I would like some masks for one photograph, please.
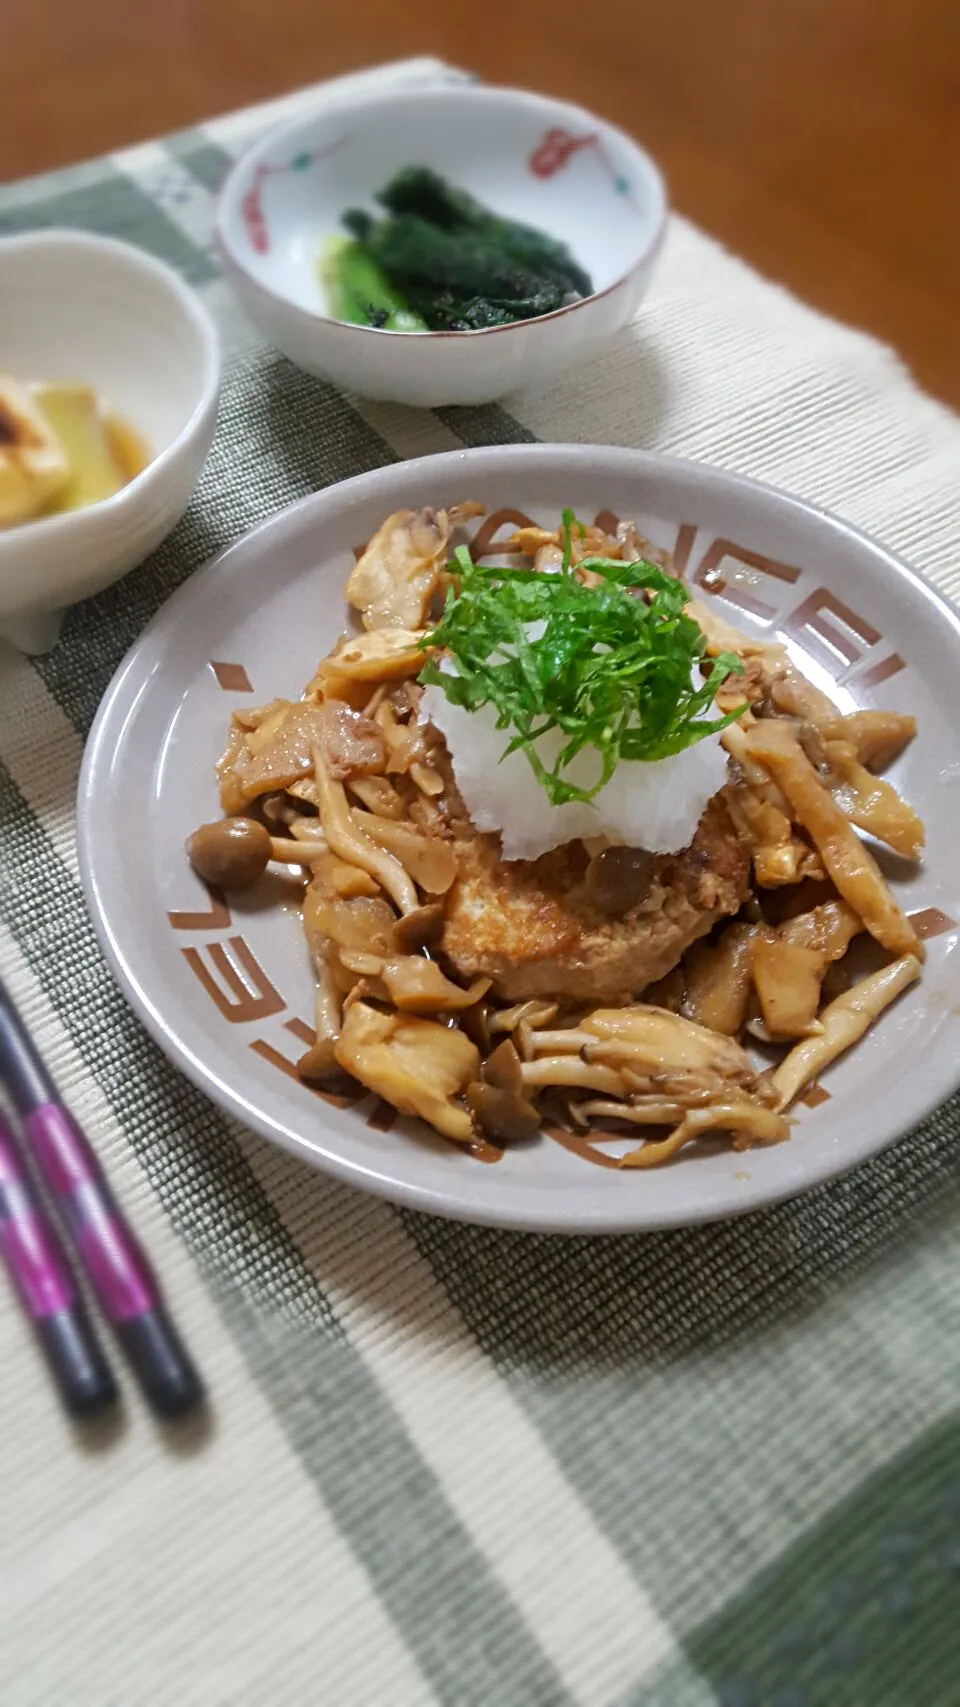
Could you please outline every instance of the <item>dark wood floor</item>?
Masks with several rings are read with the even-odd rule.
[[[0,179],[20,176],[127,143],[367,62],[432,51],[494,80],[525,84],[581,101],[634,132],[661,159],[676,207],[748,259],[830,313],[867,328],[897,346],[926,388],[960,406],[960,5],[957,0],[585,0],[556,0],[547,11],[527,0],[491,0],[476,8],[433,0],[368,0],[353,8],[298,0],[0,0]]]

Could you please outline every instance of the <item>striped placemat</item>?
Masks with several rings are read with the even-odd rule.
[[[7,1299],[0,1315],[2,1368],[4,1701],[18,1707],[264,1707],[291,1702],[358,1707],[955,1707],[960,1698],[960,1315],[955,1103],[857,1175],[765,1215],[685,1233],[595,1242],[497,1234],[396,1211],[317,1176],[233,1126],[165,1064],[128,1011],[101,960],[79,894],[73,839],[73,796],[84,735],[117,661],[170,591],[225,542],[303,493],[393,460],[452,446],[540,438],[642,445],[709,460],[785,485],[873,530],[949,592],[960,593],[960,422],[916,390],[891,351],[810,311],[676,217],[652,295],[635,326],[590,370],[502,407],[416,412],[356,402],[300,374],[257,342],[223,286],[211,242],[213,196],[231,158],[261,130],[351,79],[0,192],[0,232],[70,224],[130,238],[174,263],[202,294],[223,328],[227,376],[217,439],[193,506],[171,540],[119,587],[72,613],[57,651],[37,661],[0,654],[0,960],[51,1064],[151,1247],[215,1397],[211,1427],[171,1444],[131,1401],[123,1429],[81,1445],[58,1416],[19,1313]],[[364,74],[418,82],[460,75],[430,60]]]

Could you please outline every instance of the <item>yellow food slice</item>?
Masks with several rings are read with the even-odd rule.
[[[0,374],[0,529],[29,520],[55,501],[68,485],[71,476],[68,457],[55,432],[38,407],[27,388],[12,378]]]
[[[41,383],[31,388],[36,403],[66,452],[70,467],[70,478],[57,507],[64,510],[80,508],[111,496],[126,484],[127,475],[115,456],[95,390],[80,384]]]

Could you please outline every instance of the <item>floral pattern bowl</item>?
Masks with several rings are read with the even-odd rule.
[[[223,186],[218,209],[218,239],[227,275],[264,336],[300,367],[363,396],[431,407],[488,402],[531,383],[547,383],[575,362],[589,359],[633,317],[647,287],[665,229],[666,199],[661,176],[650,157],[629,137],[581,108],[522,91],[476,85],[375,95],[334,105],[272,134],[241,158]],[[407,333],[360,327],[329,318],[318,276],[318,259],[324,238],[338,231],[345,208],[374,205],[372,197],[397,169],[410,163],[430,166],[505,216],[534,225],[565,242],[592,277],[595,293],[539,319],[473,332]]]

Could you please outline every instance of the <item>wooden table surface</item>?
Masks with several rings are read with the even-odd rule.
[[[431,51],[494,80],[523,84],[582,102],[630,130],[661,160],[675,206],[749,261],[833,315],[868,329],[896,346],[925,387],[960,407],[960,2],[949,0],[560,0],[541,10],[530,0],[489,0],[475,9],[427,0],[366,0],[355,8],[298,0],[0,0],[0,179],[19,177],[117,147],[348,69],[396,57]]]

